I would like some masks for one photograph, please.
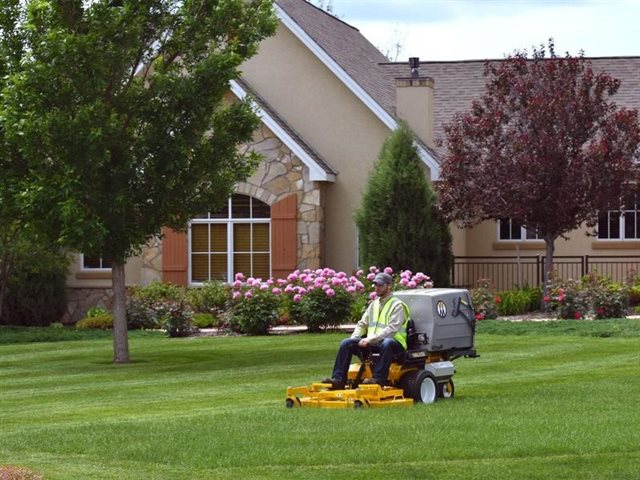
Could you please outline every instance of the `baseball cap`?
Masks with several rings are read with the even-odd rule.
[[[372,283],[377,285],[381,285],[385,284],[390,285],[392,284],[392,278],[389,274],[382,272],[377,274],[376,274],[372,282]]]

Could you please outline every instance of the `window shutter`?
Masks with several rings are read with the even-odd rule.
[[[163,235],[162,254],[162,282],[185,286],[188,284],[187,273],[187,233],[178,232],[168,227],[163,227],[162,231]]]
[[[275,278],[286,278],[288,274],[295,270],[297,266],[297,199],[296,195],[291,195],[276,203],[271,206],[272,249],[272,276]]]

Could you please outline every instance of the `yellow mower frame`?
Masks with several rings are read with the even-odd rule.
[[[404,406],[413,405],[414,401],[404,397],[402,389],[391,387],[382,387],[376,384],[361,385],[357,388],[340,390],[330,390],[331,384],[315,383],[308,387],[288,387],[287,392],[286,406],[289,408],[296,407],[339,408],[376,408],[390,406]]]

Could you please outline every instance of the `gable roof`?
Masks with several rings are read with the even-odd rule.
[[[419,69],[420,75],[432,78],[434,82],[433,116],[434,120],[434,138],[444,139],[443,125],[451,121],[455,114],[465,112],[470,109],[473,99],[478,98],[484,93],[485,85],[484,68],[485,60],[469,60],[467,61],[421,61]],[[640,110],[640,57],[587,57],[595,71],[603,71],[620,80],[621,84],[619,91],[611,98],[617,105]],[[406,75],[407,63],[387,63],[381,65],[390,83],[396,77]],[[440,157],[446,150],[442,147],[436,148]],[[502,59],[491,60],[499,63]],[[395,102],[395,92],[392,93]]]
[[[335,182],[336,172],[285,120],[259,95],[250,87],[246,81],[238,79],[230,82],[231,90],[239,99],[243,99],[249,96],[255,107],[258,115],[266,126],[298,157],[309,170],[310,180],[315,181],[324,181]]]
[[[389,82],[381,65],[389,60],[355,28],[304,0],[276,0],[274,7],[279,19],[305,46],[375,114],[382,123],[392,130],[398,127],[398,122],[395,116],[395,83]],[[421,142],[415,141],[421,159],[429,168],[432,180],[439,178],[439,163],[434,152]]]

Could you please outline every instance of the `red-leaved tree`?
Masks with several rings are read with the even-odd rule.
[[[442,214],[462,227],[469,227],[485,220],[509,218],[538,233],[546,243],[545,280],[552,270],[555,239],[584,225],[591,227],[596,225],[600,211],[620,207],[633,188],[637,191],[637,161],[640,132],[637,111],[618,107],[610,98],[619,90],[620,81],[603,72],[594,72],[590,61],[581,55],[560,57],[555,54],[553,42],[549,42],[548,57],[544,47],[534,50],[530,59],[526,52],[518,52],[501,61],[488,62],[485,66],[486,90],[482,98],[473,102],[470,112],[459,114],[445,126],[447,155],[443,162],[438,189]]]

